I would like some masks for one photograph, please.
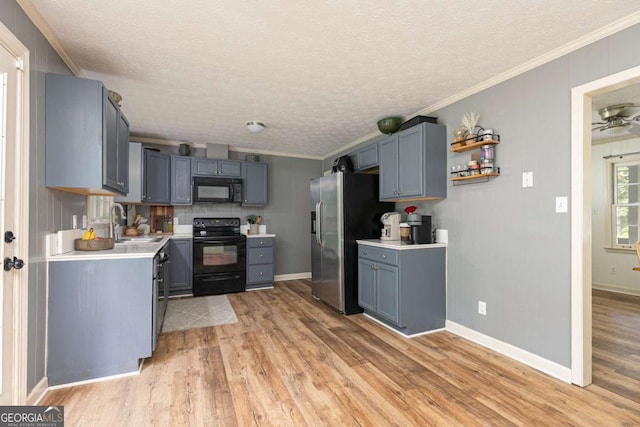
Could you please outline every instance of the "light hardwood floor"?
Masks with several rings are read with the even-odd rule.
[[[640,296],[635,296],[603,291],[593,290],[593,297],[593,384],[601,387],[628,399],[640,403]]]
[[[109,426],[191,426],[311,425],[343,426],[556,425],[594,426],[640,425],[640,404],[593,385],[584,389],[564,383],[447,332],[406,339],[359,315],[343,316],[312,299],[307,281],[278,282],[274,289],[229,295],[239,320],[236,324],[161,334],[157,350],[138,376],[58,390],[48,393],[41,405],[65,405],[66,425]]]

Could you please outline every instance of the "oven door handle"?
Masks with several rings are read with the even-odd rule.
[[[246,237],[242,237],[220,238],[210,237],[208,238],[202,237],[194,238],[194,244],[211,243],[240,243],[246,241]]]
[[[237,274],[233,274],[231,275],[217,276],[213,277],[201,278],[200,281],[203,282],[214,282],[232,279],[237,279],[241,278],[241,276]]]

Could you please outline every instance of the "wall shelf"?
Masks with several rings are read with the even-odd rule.
[[[467,145],[455,146],[456,143],[452,144],[451,152],[455,152],[457,153],[469,151],[475,149],[480,148],[484,145],[496,145],[500,142],[496,140],[485,140],[481,141],[465,144]]]
[[[476,183],[481,182],[487,182],[490,178],[500,176],[499,170],[498,172],[486,173],[472,176],[456,177],[451,178],[451,181],[453,181],[453,185],[460,185]]]

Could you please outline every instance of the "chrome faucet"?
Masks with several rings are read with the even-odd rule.
[[[111,207],[110,212],[111,218],[109,230],[109,237],[117,241],[120,237],[116,231],[116,227],[119,227],[119,221],[114,220],[115,216],[114,208],[118,207],[120,210],[120,219],[126,219],[126,215],[123,206],[119,203],[114,203]]]

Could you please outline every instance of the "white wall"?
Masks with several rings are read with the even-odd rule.
[[[640,265],[634,249],[626,252],[618,250],[606,250],[607,212],[610,208],[608,203],[606,190],[607,174],[611,174],[610,165],[603,157],[607,155],[611,155],[634,152],[640,152],[640,138],[635,138],[596,145],[592,147],[592,258],[592,267],[593,287],[596,288],[640,295],[640,273],[631,269]],[[616,273],[611,273],[611,267],[615,267]]]

